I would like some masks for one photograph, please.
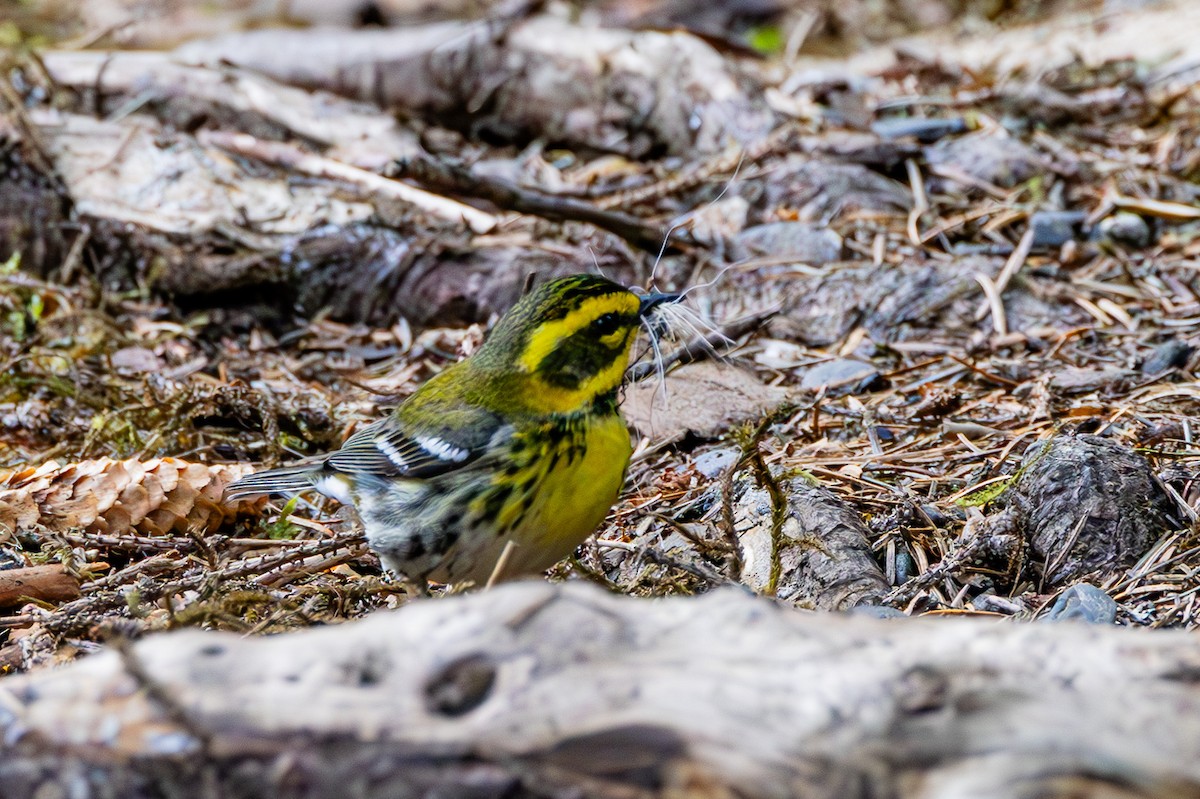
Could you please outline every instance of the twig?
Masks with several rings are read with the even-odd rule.
[[[32,120],[26,110],[24,100],[5,73],[0,73],[0,98],[6,102],[12,115],[29,145],[29,151],[32,156],[38,171],[54,180],[59,190],[65,195],[66,191],[54,166],[54,161],[47,146],[41,137],[40,129]]]
[[[912,158],[906,159],[905,164],[914,201],[913,206],[907,217],[906,230],[910,242],[917,247],[922,246],[922,239],[919,229],[920,217],[930,208],[920,168]]]
[[[882,604],[897,607],[907,604],[920,592],[929,588],[941,580],[959,576],[962,570],[980,557],[991,555],[1009,555],[1020,545],[1017,530],[1020,511],[1013,508],[1008,508],[992,516],[969,521],[960,536],[961,543],[958,548],[944,556],[937,564],[894,589],[882,600]]]
[[[982,321],[991,310],[993,317],[993,322],[998,334],[1002,335],[996,322],[996,304],[1002,308],[999,298],[1008,286],[1011,280],[1025,263],[1031,250],[1034,240],[1034,229],[1030,225],[998,274],[994,281],[994,288],[997,298],[994,303],[990,294],[986,300],[981,303],[975,314],[975,321]],[[985,285],[985,294],[987,289]]]
[[[556,196],[519,186],[500,179],[475,174],[466,169],[440,161],[419,157],[397,161],[398,175],[414,180],[437,190],[486,200],[506,210],[538,216],[553,221],[583,221],[613,233],[645,250],[657,253],[666,241],[696,244],[684,230],[667,231],[628,214],[602,209],[591,203],[574,198]]]
[[[367,552],[367,545],[363,542],[349,545],[345,552],[322,556],[311,556],[302,560],[290,563],[262,574],[254,579],[256,583],[273,588],[279,588],[305,576],[324,571],[359,557]]]
[[[732,580],[700,563],[687,563],[657,549],[651,544],[636,544],[627,542],[603,539],[596,542],[599,549],[615,549],[631,553],[636,557],[651,561],[655,565],[681,570],[714,586],[736,584],[736,580]]]
[[[492,573],[487,580],[485,588],[490,589],[501,579],[506,566],[516,548],[514,541],[509,540],[505,545],[493,569]]]
[[[252,575],[262,575],[287,564],[305,560],[314,555],[325,555],[344,547],[351,550],[358,547],[365,551],[362,534],[356,532],[332,538],[316,540],[305,546],[291,548],[282,552],[240,560],[222,569],[205,573],[203,577],[221,580]]]
[[[94,594],[105,589],[110,589],[131,581],[131,578],[146,574],[163,573],[178,567],[179,560],[165,555],[154,555],[133,563],[102,578],[90,581],[81,587],[84,594]],[[64,535],[64,539],[71,541],[76,536]],[[103,542],[89,541],[93,545]],[[190,538],[188,543],[194,543]]]
[[[1016,381],[1003,377],[987,371],[964,359],[954,355],[949,355],[948,358],[953,361],[960,364],[986,380],[1000,386],[1010,389],[1016,388],[1020,383]]]
[[[725,543],[729,549],[731,555],[727,563],[728,574],[731,579],[736,581],[740,580],[744,564],[741,551],[741,545],[736,528],[733,509],[734,503],[734,479],[737,463],[726,470],[722,476],[720,485],[721,503],[720,511],[721,521],[720,525]]]
[[[992,326],[997,336],[1004,336],[1008,333],[1005,311],[1000,294],[995,284],[983,273],[977,272],[972,276],[982,289],[986,297],[985,306],[989,308],[992,316]]]

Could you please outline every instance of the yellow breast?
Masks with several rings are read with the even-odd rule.
[[[528,574],[543,571],[569,555],[590,535],[605,518],[620,492],[632,449],[629,433],[618,414],[589,418],[584,429],[579,430],[573,447],[563,446],[558,457],[543,457],[530,464],[530,471],[536,474],[534,499],[505,539],[515,542],[504,567],[504,575]],[[505,508],[506,514],[519,512],[517,507]]]

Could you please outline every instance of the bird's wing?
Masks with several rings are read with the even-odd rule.
[[[331,454],[325,461],[326,467],[351,475],[369,475],[377,477],[399,477],[424,478],[463,468],[476,461],[485,453],[497,434],[503,432],[506,425],[492,413],[479,408],[459,409],[448,418],[439,420],[448,424],[425,425],[417,424],[395,415],[366,427],[347,440],[341,449]]]

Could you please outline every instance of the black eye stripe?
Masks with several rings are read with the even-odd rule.
[[[581,328],[557,342],[556,346],[539,363],[535,368],[542,380],[552,385],[574,390],[588,380],[610,368],[625,354],[631,332],[641,323],[637,313],[623,313],[619,311],[610,311],[593,318]],[[605,339],[624,330],[627,334],[612,342]]]

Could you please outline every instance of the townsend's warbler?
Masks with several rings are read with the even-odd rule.
[[[654,294],[640,296],[606,279],[586,274],[551,281],[522,298],[501,320],[477,352],[426,382],[388,417],[357,432],[336,452],[304,464],[252,474],[228,486],[226,499],[313,489],[356,508],[369,543],[386,567],[423,588],[426,581],[478,583],[542,571],[571,553],[602,521],[619,493],[631,452],[630,437],[618,409],[618,395],[639,326],[657,306],[678,300],[678,295]]]

